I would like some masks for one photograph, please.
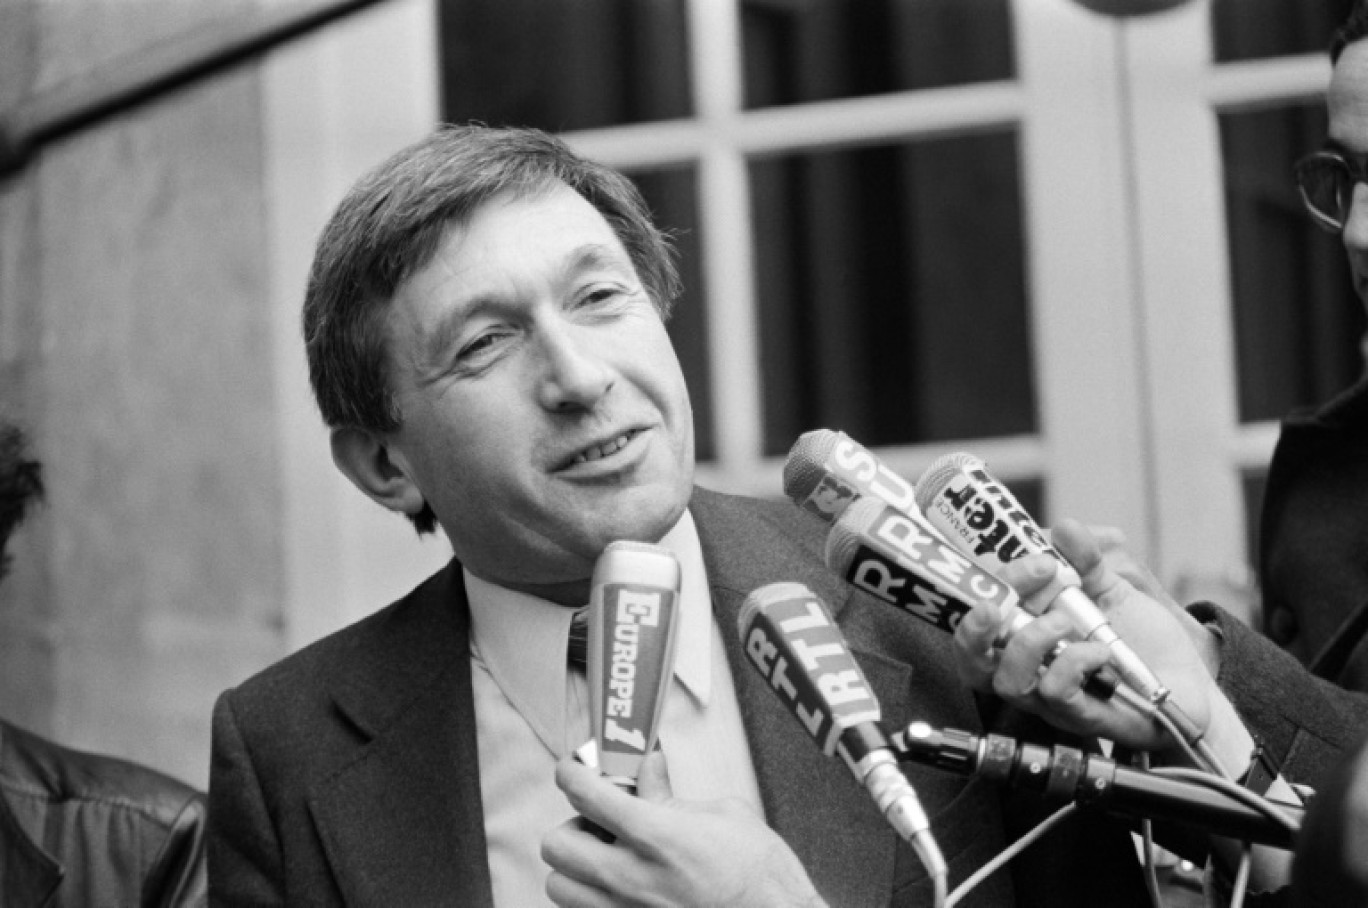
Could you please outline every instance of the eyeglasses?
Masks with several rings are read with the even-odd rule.
[[[1346,155],[1332,151],[1321,151],[1310,154],[1297,162],[1294,171],[1305,207],[1315,223],[1329,232],[1338,233],[1343,230],[1352,205],[1354,188],[1360,182],[1368,183],[1368,154]]]

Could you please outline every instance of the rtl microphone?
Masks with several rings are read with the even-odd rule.
[[[948,869],[930,830],[929,821],[910,783],[904,777],[879,723],[882,710],[825,604],[803,584],[776,582],[753,591],[743,604],[737,620],[745,654],[826,756],[839,755],[871,796],[889,823],[917,852],[929,875],[943,884]]]
[[[908,515],[876,499],[861,497],[848,506],[833,525],[826,540],[825,559],[827,566],[854,586],[941,629],[953,633],[964,614],[979,603],[991,603],[1001,620],[993,645],[1003,647],[1014,632],[1034,619],[1019,607],[1020,598],[1011,587],[977,565],[951,545],[916,509]],[[1105,700],[1115,693],[1119,678],[1105,668],[1086,681],[1085,690]]]
[[[600,770],[616,784],[634,793],[640,764],[656,745],[658,726],[673,670],[681,574],[675,555],[664,547],[631,541],[610,542],[595,564],[589,609],[586,662],[592,730]]]
[[[875,497],[904,512],[916,509],[915,488],[861,445],[839,431],[819,429],[802,434],[791,448],[784,468],[783,481],[785,493],[799,506],[829,521],[834,520],[858,496]]]
[[[993,571],[1026,554],[1043,553],[1053,555],[1057,566],[1053,583],[1032,599],[1069,614],[1076,631],[1085,639],[1095,639],[1110,646],[1113,661],[1123,681],[1157,704],[1167,700],[1168,690],[1141,659],[1116,633],[1100,610],[1081,589],[1081,581],[1075,569],[1047,541],[1039,526],[1006,487],[994,480],[981,460],[964,452],[941,457],[926,470],[916,486],[916,499],[928,521],[959,549],[986,570]],[[1185,737],[1201,736],[1194,727],[1184,729]]]
[[[913,722],[905,729],[892,733],[891,741],[900,758],[966,775],[977,774],[1016,788],[1033,791],[1050,801],[1068,801],[1133,818],[1172,821],[1197,826],[1212,834],[1290,849],[1305,811],[1298,805],[1265,800],[1234,785],[1239,798],[1229,794],[1219,778],[1183,770],[1176,777],[1163,768],[1144,770],[1121,765],[1103,755],[1058,744],[1050,748],[995,734],[980,736],[953,728],[937,729],[924,722]],[[1211,785],[1192,780],[1204,777]]]

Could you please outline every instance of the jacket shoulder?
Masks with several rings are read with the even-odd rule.
[[[399,639],[424,635],[430,625],[440,622],[457,600],[464,603],[460,563],[453,560],[399,600],[288,655],[258,672],[221,696],[242,703],[264,700],[277,702],[283,697],[290,698],[343,681],[359,662],[376,661],[378,649],[388,651],[385,643],[395,644]]]
[[[87,800],[122,805],[168,825],[174,822],[189,802],[203,801],[202,793],[184,782],[144,765],[110,755],[79,750],[61,745],[9,723],[0,723],[0,732],[3,736],[3,755],[0,759],[0,783],[8,794],[38,796],[54,802]]]

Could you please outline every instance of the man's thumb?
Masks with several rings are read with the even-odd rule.
[[[637,796],[650,802],[659,802],[668,800],[673,797],[666,759],[663,751],[657,748],[643,759],[638,772],[637,783]]]

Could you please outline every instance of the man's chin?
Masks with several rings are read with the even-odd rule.
[[[593,542],[599,552],[610,542],[624,540],[651,543],[659,542],[676,524],[687,506],[687,500],[643,500],[633,501],[629,499],[620,503],[611,514],[604,514],[592,532]]]

